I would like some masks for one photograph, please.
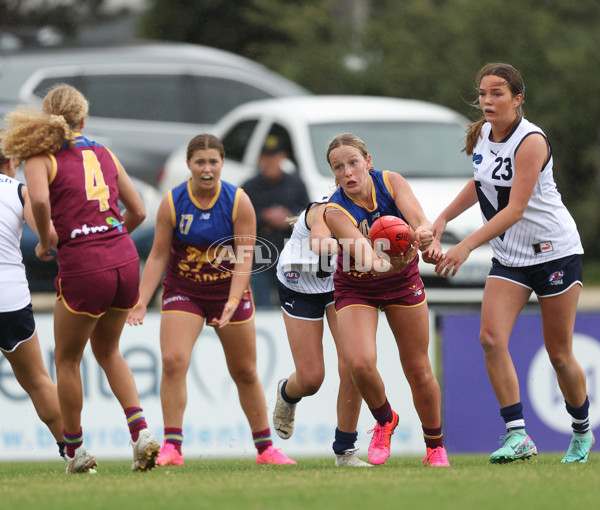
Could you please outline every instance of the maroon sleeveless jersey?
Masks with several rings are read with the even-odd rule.
[[[59,238],[57,258],[59,263],[59,275],[64,276],[95,272],[122,266],[138,259],[136,248],[124,226],[118,202],[118,167],[114,157],[108,149],[79,135],[73,147],[66,147],[51,156],[53,168],[49,183],[51,210],[51,216]]]

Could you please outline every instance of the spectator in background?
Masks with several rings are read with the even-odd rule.
[[[300,213],[308,203],[308,195],[304,184],[298,175],[284,172],[283,166],[291,155],[291,148],[284,133],[271,132],[265,140],[258,163],[259,173],[241,186],[249,197],[255,209],[257,218],[257,236],[271,243],[277,251],[274,258],[272,254],[257,252],[264,244],[258,241],[253,273],[250,281],[255,305],[259,307],[278,305],[276,266],[276,258],[283,248],[286,239],[290,237],[292,230],[286,218]],[[267,260],[273,264],[267,270],[256,272],[263,269]]]

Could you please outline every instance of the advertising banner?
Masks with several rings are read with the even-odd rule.
[[[240,405],[236,388],[227,370],[221,345],[212,327],[205,327],[196,344],[187,378],[188,403],[184,417],[184,454],[187,458],[210,457],[239,457],[256,455],[249,426]],[[294,368],[281,311],[261,311],[256,312],[258,370],[265,392],[274,445],[290,456],[331,456],[336,424],[336,404],[338,389],[337,358],[334,343],[327,326],[323,343],[326,371],[325,381],[317,394],[302,400],[297,407],[295,433],[287,442],[279,438],[271,426],[278,381],[292,373]],[[0,460],[57,459],[57,448],[53,437],[37,416],[29,398],[16,382],[9,364],[4,357],[0,355]],[[110,458],[130,458],[129,435],[124,415],[88,345],[81,367],[84,392],[82,424],[86,445],[99,460]],[[126,325],[121,340],[121,351],[133,370],[142,406],[149,425],[162,444],[163,425],[160,398],[161,357],[159,343],[160,313],[152,312],[147,315],[143,325],[135,327]],[[402,371],[394,338],[382,313],[378,331],[378,362],[390,402],[401,417],[392,442],[392,454],[425,454],[421,426],[413,406],[411,393]],[[38,314],[36,319],[44,360],[53,378],[55,374],[53,359],[53,318],[51,314]],[[364,402],[358,427],[360,455],[365,459],[371,436],[367,433],[375,423]],[[430,352],[434,356],[435,347],[431,341]],[[432,312],[430,330],[434,336]]]
[[[439,318],[442,352],[443,407],[445,443],[449,452],[491,452],[497,449],[500,436],[505,435],[506,430],[499,411],[499,407],[486,372],[483,350],[479,341],[480,313],[443,315]],[[509,347],[519,380],[527,432],[536,444],[539,453],[550,452],[566,452],[572,435],[571,418],[566,411],[564,400],[559,388],[555,372],[550,363],[544,346],[541,317],[539,313],[523,313],[517,320],[511,336]],[[587,389],[590,402],[590,424],[595,429],[600,425],[600,412],[597,407],[600,393],[600,313],[579,313],[575,322],[574,352],[587,377]]]

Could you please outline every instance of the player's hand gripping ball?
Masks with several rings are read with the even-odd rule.
[[[374,221],[371,227],[369,235],[372,245],[376,252],[384,252],[390,256],[398,256],[404,253],[408,249],[411,244],[410,226],[404,220],[395,216],[387,215],[381,217]]]

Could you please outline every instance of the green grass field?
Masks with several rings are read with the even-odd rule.
[[[505,465],[490,465],[484,455],[451,455],[452,468],[423,468],[419,457],[391,457],[385,465],[366,469],[334,468],[332,458],[314,459],[299,459],[298,466],[257,466],[250,460],[187,460],[183,467],[161,468],[145,473],[131,473],[128,461],[101,462],[96,475],[65,475],[63,463],[0,463],[0,508],[9,510],[34,509],[48,510],[133,508],[178,510],[183,509],[311,509],[315,508],[340,509],[491,509],[508,507],[542,509],[596,508],[600,491],[600,454],[591,454],[588,464],[562,465],[560,454],[543,454],[525,462],[521,461]]]

